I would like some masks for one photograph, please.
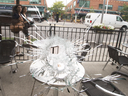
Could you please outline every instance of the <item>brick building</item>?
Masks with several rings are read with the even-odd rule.
[[[28,14],[26,14],[30,16],[31,15],[36,15],[37,11],[36,13],[36,10],[33,9],[38,9],[42,16],[44,16],[46,14],[47,10],[47,4],[46,0],[19,0],[21,5],[26,6],[28,9]],[[9,10],[7,11],[12,10],[12,7],[16,5],[16,0],[0,0],[0,10]],[[37,8],[35,8],[36,5]]]
[[[105,0],[72,0],[72,1],[68,3],[66,8],[67,14],[67,18],[70,19],[74,17],[76,14],[79,20],[81,17],[85,17],[85,15],[89,12],[91,12],[102,13],[103,5],[103,1]],[[119,14],[121,9],[122,9],[124,4],[128,5],[128,2],[124,1],[113,0],[109,0],[108,4],[108,8],[107,13],[112,14]],[[107,0],[106,1],[106,3],[105,7],[106,9],[107,1]],[[81,10],[82,5],[83,7]]]

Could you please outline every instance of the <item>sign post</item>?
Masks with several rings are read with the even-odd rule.
[[[77,21],[77,14],[75,14],[75,24]]]
[[[103,20],[103,16],[104,14],[105,4],[106,0],[104,0],[102,13],[101,22],[102,24]]]

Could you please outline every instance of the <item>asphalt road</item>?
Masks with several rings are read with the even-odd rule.
[[[67,22],[62,21],[57,23],[58,22],[52,21],[54,22],[50,21],[45,21],[40,23],[36,22],[34,23],[37,25],[39,25],[44,26],[42,25],[47,26],[51,25],[49,24],[54,25],[55,23],[56,26],[65,27],[75,27],[82,28],[86,28],[86,25],[81,23]]]

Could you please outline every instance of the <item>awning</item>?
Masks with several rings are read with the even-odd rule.
[[[39,11],[39,9],[37,8],[28,8],[28,11]]]
[[[128,0],[116,0],[119,1],[123,1],[128,2]]]

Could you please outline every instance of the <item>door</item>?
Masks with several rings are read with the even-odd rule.
[[[121,28],[122,27],[122,23],[123,19],[119,16],[116,16],[115,27],[116,28]]]

